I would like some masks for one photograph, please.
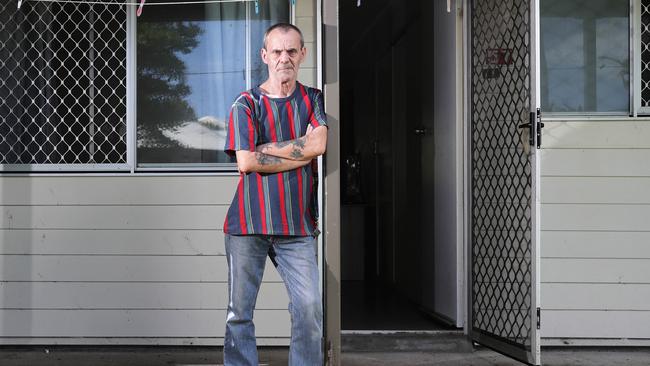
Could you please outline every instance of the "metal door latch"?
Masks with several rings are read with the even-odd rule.
[[[530,118],[528,123],[520,124],[519,123],[518,128],[529,128],[530,131],[529,136],[529,144],[532,146],[536,146],[537,150],[541,148],[542,136],[542,128],[544,128],[544,123],[541,122],[541,112],[540,108],[536,108],[536,112],[530,112]]]

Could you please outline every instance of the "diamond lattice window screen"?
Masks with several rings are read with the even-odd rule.
[[[640,52],[641,60],[641,107],[650,108],[650,0],[641,0],[641,48]]]
[[[19,10],[15,1],[0,0],[0,165],[23,164],[37,165],[66,164],[123,164],[127,162],[126,114],[126,7],[118,5],[36,2],[25,1]]]

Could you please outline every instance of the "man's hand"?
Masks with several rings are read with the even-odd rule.
[[[263,144],[256,147],[256,151],[269,155],[285,159],[303,161],[309,161],[324,153],[326,148],[327,140],[327,127],[323,126],[319,126],[314,129],[311,124],[308,127],[305,135],[299,138],[292,140]]]

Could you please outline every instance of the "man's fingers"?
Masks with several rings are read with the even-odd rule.
[[[314,128],[313,127],[311,124],[309,124],[307,130],[306,129],[306,134],[308,134],[312,132]]]

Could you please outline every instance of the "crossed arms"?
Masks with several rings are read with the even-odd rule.
[[[266,173],[275,173],[295,169],[308,164],[315,158],[325,152],[327,140],[327,127],[323,126],[319,126],[313,129],[310,125],[305,135],[297,139],[258,145],[255,152],[240,150],[236,151],[237,166],[240,172],[247,173],[253,172]]]

